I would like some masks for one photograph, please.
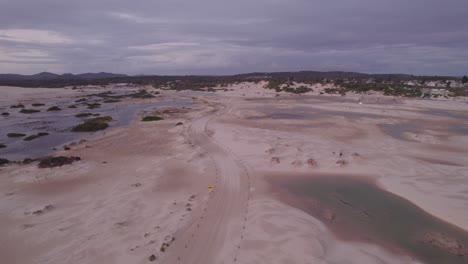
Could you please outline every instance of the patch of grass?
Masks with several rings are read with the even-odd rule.
[[[129,95],[129,97],[133,98],[144,99],[150,98],[154,98],[155,96],[152,95],[145,90],[140,90],[137,92]]]
[[[20,133],[9,133],[8,132],[7,137],[22,137],[26,136],[26,134]]]
[[[110,103],[117,102],[121,101],[118,99],[127,98],[135,98],[144,99],[148,98],[152,98],[156,97],[154,96],[145,90],[144,89],[140,89],[139,91],[133,93],[121,95],[114,95],[114,93],[110,91],[94,94],[88,95],[90,96],[94,96],[104,98],[106,98],[105,103]]]
[[[106,122],[109,122],[113,120],[111,116],[107,116],[103,117],[99,117],[86,120],[85,122],[76,126],[71,130],[74,132],[92,132],[96,131],[103,130],[109,127],[109,124]]]
[[[6,145],[2,144],[0,144],[0,149],[8,147]]]
[[[21,104],[17,104],[19,105],[13,105],[9,107],[11,108],[25,108],[25,106]]]
[[[113,96],[114,93],[111,91],[106,91],[108,92],[103,92],[95,94],[90,94],[86,96],[90,97],[94,97],[93,96],[104,98],[115,97],[119,97],[117,96]]]
[[[74,132],[92,132],[96,131],[103,130],[109,127],[110,126],[106,123],[100,123],[86,122],[76,126],[71,130]]]
[[[39,168],[47,168],[58,167],[69,164],[73,163],[73,162],[81,160],[81,158],[79,157],[71,157],[60,156],[56,157],[49,157],[42,159],[38,165]]]
[[[46,136],[50,134],[48,133],[40,132],[42,133],[37,133],[39,134],[29,136],[23,139],[25,141],[31,141],[40,137]]]
[[[115,99],[109,99],[102,102],[107,103],[112,103],[121,102],[121,100]]]
[[[299,94],[305,93],[313,91],[314,90],[310,88],[305,86],[301,86],[296,88],[287,87],[283,89],[285,92]]]
[[[74,105],[70,105],[71,106],[67,106],[69,107],[67,108],[74,109],[78,107]]]
[[[87,101],[89,99],[85,98],[83,98],[75,101],[76,103],[83,102]]]
[[[40,112],[40,110],[30,109],[23,109],[19,112],[21,113],[28,114],[36,113]]]
[[[101,104],[97,103],[89,103],[91,104],[87,104],[87,108],[89,109],[93,109],[100,108],[101,106]]]
[[[55,106],[48,108],[47,111],[61,111],[62,109],[56,106]]]
[[[94,115],[91,113],[79,113],[81,114],[76,114],[75,117],[88,117]]]
[[[31,105],[34,107],[38,107],[43,106],[46,104],[40,103],[35,103]]]
[[[110,116],[103,116],[105,117],[101,117],[93,118],[86,121],[88,122],[108,122],[113,121],[113,118]]]
[[[159,121],[164,119],[164,118],[156,116],[146,116],[142,118],[143,123],[144,122],[153,121]]]
[[[7,112],[2,112],[1,115],[4,116],[8,116],[11,115]]]

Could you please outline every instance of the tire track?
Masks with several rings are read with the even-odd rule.
[[[168,252],[162,263],[192,263],[196,264],[223,263],[230,263],[237,262],[242,240],[245,234],[248,211],[248,204],[251,198],[251,181],[249,172],[242,160],[229,149],[210,136],[207,127],[210,121],[231,111],[228,106],[218,104],[214,106],[215,110],[191,122],[188,132],[191,142],[205,151],[215,164],[217,174],[215,178],[214,190],[210,195],[201,213],[195,218],[195,222],[175,235],[177,239]]]

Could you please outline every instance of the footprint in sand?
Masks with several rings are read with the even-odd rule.
[[[280,158],[278,157],[272,157],[270,161],[272,164],[279,164],[280,162]]]

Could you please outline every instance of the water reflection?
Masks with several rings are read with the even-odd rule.
[[[467,263],[468,234],[464,231],[430,215],[418,207],[406,200],[389,192],[383,190],[368,181],[360,180],[344,176],[316,176],[310,177],[304,176],[284,175],[271,178],[272,187],[281,194],[280,199],[293,206],[299,208],[320,219],[326,224],[339,236],[347,239],[377,243],[389,248],[406,252],[428,263]]]
[[[76,114],[83,113],[100,114],[100,116],[111,116],[115,121],[110,122],[111,128],[123,127],[129,125],[135,118],[137,112],[144,110],[173,106],[178,107],[190,107],[192,102],[184,100],[172,100],[154,103],[147,103],[123,106],[112,103],[102,103],[100,108],[92,109],[88,109],[86,104],[77,104],[74,102],[60,102],[53,104],[58,106],[63,109],[60,111],[47,112],[46,110],[49,106],[35,107],[43,112],[32,114],[20,114],[18,109],[7,109],[12,114],[7,117],[1,117],[0,128],[2,132],[0,135],[0,143],[7,145],[7,147],[0,150],[0,157],[12,160],[19,160],[47,155],[53,151],[53,149],[61,146],[71,141],[78,141],[82,139],[90,139],[102,134],[104,132],[84,133],[76,133],[70,132],[71,128],[82,122],[85,118],[74,117]],[[21,138],[10,138],[5,135],[12,132],[17,133],[23,133],[28,135],[35,134],[39,132],[46,132],[51,135],[42,137],[30,141],[25,141]],[[90,99],[83,103],[98,102],[96,99]],[[67,105],[76,104],[78,108],[68,108]]]

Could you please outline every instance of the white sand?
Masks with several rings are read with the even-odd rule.
[[[393,98],[381,98],[377,95],[369,95],[361,106],[357,102],[362,96],[333,97],[339,99],[352,99],[348,102],[321,100],[316,87],[312,103],[301,102],[299,106],[309,109],[379,114],[386,118],[346,118],[338,116],[322,116],[308,120],[275,120],[258,111],[267,104],[285,108],[297,105],[296,99],[305,99],[304,95],[287,95],[283,93],[272,104],[267,102],[277,94],[262,88],[264,84],[243,83],[203,97],[203,93],[165,91],[162,96],[187,97],[197,96],[199,104],[191,112],[167,115],[166,120],[153,123],[135,122],[131,127],[110,131],[102,139],[82,144],[63,154],[80,156],[84,160],[61,168],[39,169],[34,165],[11,165],[0,169],[0,194],[5,196],[0,202],[0,256],[9,263],[149,263],[149,257],[154,254],[158,263],[413,263],[409,257],[395,255],[376,245],[346,242],[337,239],[315,218],[276,200],[270,193],[261,175],[276,172],[340,173],[375,177],[382,187],[409,200],[435,216],[468,230],[468,177],[468,137],[460,135],[441,135],[436,124],[445,124],[448,118],[427,116],[425,109],[451,109],[467,114],[464,101],[429,101],[399,100],[400,104],[381,104],[386,100],[393,102]],[[395,124],[427,118],[432,129],[406,135],[411,141],[398,140],[384,133],[376,124]],[[9,92],[6,101],[31,100],[44,95],[41,91],[27,92],[21,88],[2,88]],[[53,209],[37,216],[31,213],[52,204]],[[70,90],[54,89],[55,94],[71,95]],[[337,165],[340,151],[348,165]],[[163,243],[170,244],[164,253],[159,250]],[[209,194],[207,185],[215,186],[214,193]],[[306,162],[312,158],[317,165],[311,166]],[[443,165],[444,161],[458,164],[458,166]],[[181,126],[173,126],[180,121],[185,123]]]

